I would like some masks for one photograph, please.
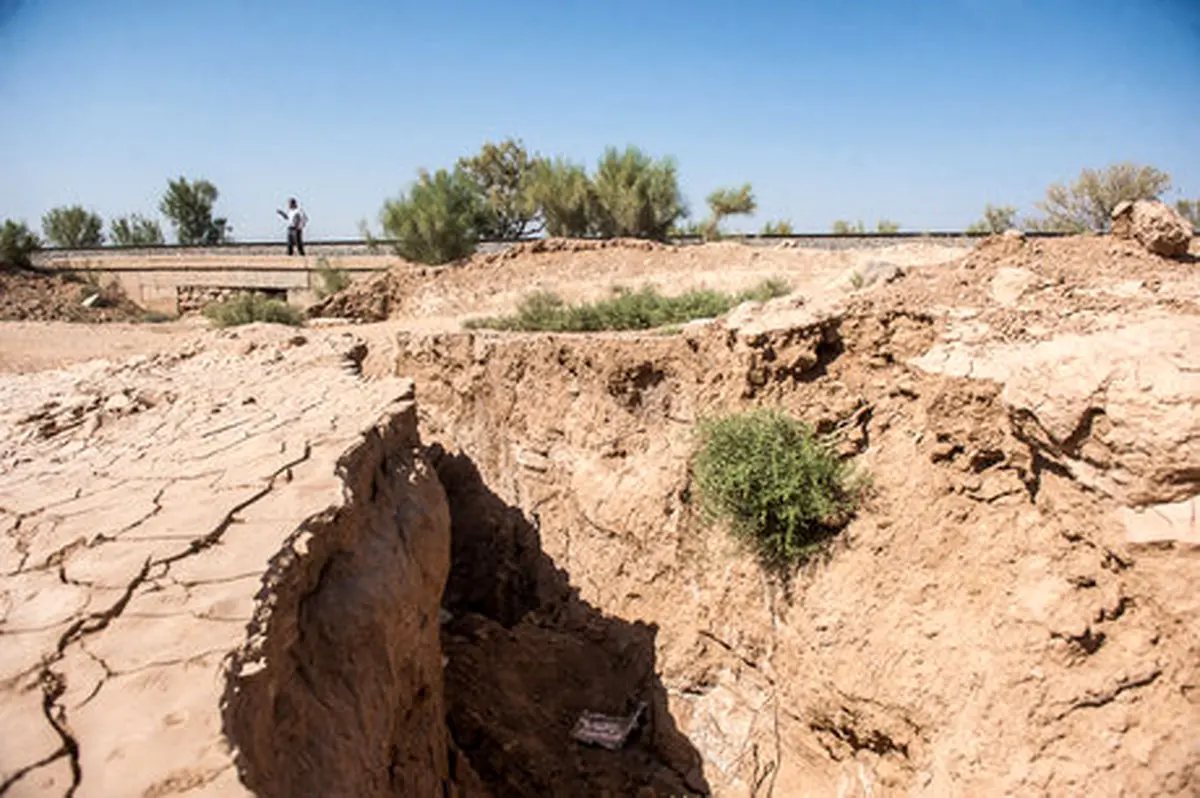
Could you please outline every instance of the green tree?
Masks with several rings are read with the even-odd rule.
[[[670,157],[656,160],[631,145],[623,151],[610,147],[600,159],[593,183],[599,207],[598,222],[599,232],[606,237],[630,237],[664,239],[676,221],[688,214],[678,185],[676,165]]]
[[[539,159],[534,165],[530,186],[530,197],[541,215],[548,235],[558,237],[580,237],[599,232],[597,217],[597,200],[594,187],[583,167],[560,158],[550,159]]]
[[[994,206],[990,202],[985,206],[983,218],[969,226],[966,231],[970,235],[979,235],[998,234],[1017,227],[1016,215],[1017,209],[1011,206]]]
[[[789,236],[794,234],[793,226],[790,221],[784,220],[777,221],[767,221],[763,226],[760,234],[766,236]]]
[[[56,207],[42,216],[42,227],[45,237],[52,245],[64,248],[74,248],[99,246],[103,241],[103,221],[99,215],[88,211],[80,205]]]
[[[900,224],[891,220],[881,219],[876,223],[876,233],[889,234],[898,232],[900,228]]]
[[[757,207],[751,184],[747,183],[740,187],[718,189],[712,192],[706,199],[710,209],[710,218],[702,226],[702,234],[706,238],[720,238],[720,225],[726,217],[736,215],[748,215],[753,213]]]
[[[37,235],[32,232],[24,222],[18,222],[7,218],[0,230],[0,269],[6,270],[13,269],[27,269],[31,267],[30,255],[41,247],[41,242]]]
[[[1185,199],[1181,199],[1176,202],[1175,208],[1185,219],[1191,223],[1194,229],[1200,229],[1200,200],[1196,200],[1190,201]]]
[[[460,158],[457,165],[465,177],[475,185],[482,199],[482,212],[478,227],[480,236],[486,239],[509,240],[520,239],[536,231],[538,209],[531,192],[536,159],[531,158],[520,141],[510,138],[497,145],[487,141],[476,156]]]
[[[143,217],[137,214],[117,218],[110,223],[110,239],[116,246],[131,247],[159,245],[164,244],[164,237],[160,226],[157,221]]]
[[[832,225],[831,229],[834,234],[839,235],[860,235],[865,234],[866,230],[862,222],[851,223],[844,220],[836,220]]]
[[[208,180],[198,180],[192,183],[182,176],[177,180],[169,181],[168,188],[160,203],[159,209],[174,225],[178,243],[185,245],[212,245],[227,241],[231,230],[226,218],[213,218],[213,207],[219,196],[217,188]]]
[[[1153,167],[1124,162],[1101,169],[1083,169],[1078,179],[1070,185],[1054,184],[1047,189],[1045,200],[1036,206],[1045,216],[1030,223],[1035,229],[1051,232],[1069,232],[1078,233],[1087,231],[1104,232],[1110,228],[1112,212],[1120,202],[1156,198],[1170,186],[1169,175]]]
[[[479,239],[478,223],[482,212],[480,199],[471,180],[459,170],[452,172],[442,169],[431,175],[423,170],[408,192],[396,199],[386,202],[380,216],[381,225],[386,234],[396,240],[395,252],[407,260],[430,264],[442,264],[466,257],[473,253]]]

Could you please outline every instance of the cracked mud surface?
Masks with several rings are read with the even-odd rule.
[[[7,378],[0,384],[0,572],[0,686],[1,691],[0,795],[231,795],[243,792],[222,731],[223,662],[243,643],[267,563],[304,519],[342,502],[342,485],[334,464],[384,412],[396,412],[410,386],[400,379],[364,384],[345,373],[340,337],[250,330],[191,351],[118,365],[93,364],[62,372]]]

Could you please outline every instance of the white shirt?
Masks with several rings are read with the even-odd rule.
[[[307,217],[298,206],[297,208],[290,208],[284,211],[284,214],[289,228],[299,229],[302,230],[307,222]]]

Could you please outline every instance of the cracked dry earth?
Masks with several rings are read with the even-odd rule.
[[[424,332],[419,317],[347,332],[266,328],[190,335],[182,349],[116,364],[96,362],[0,379],[0,792],[7,796],[486,796],[665,795],[770,796],[1190,796],[1200,794],[1200,531],[1196,519],[1200,477],[1200,278],[1193,262],[1172,262],[1105,238],[989,242],[956,261],[899,271],[856,291],[843,279],[670,334],[528,335]],[[782,408],[836,437],[840,451],[873,477],[867,503],[822,559],[779,583],[693,507],[688,463],[699,417],[759,405]],[[569,739],[581,711],[623,714],[644,703],[647,721],[619,752],[589,747]],[[504,262],[508,281],[520,275],[520,258]]]
[[[355,349],[335,336],[312,339],[265,330],[256,349],[252,331],[174,355],[139,358],[117,366],[98,361],[65,371],[7,377],[0,385],[0,522],[2,526],[0,606],[0,794],[23,795],[140,796],[245,794],[221,727],[226,660],[247,643],[247,625],[262,615],[262,590],[281,595],[289,578],[304,579],[280,552],[312,557],[316,547],[303,541],[304,521],[343,503],[344,479],[338,460],[350,449],[362,450],[379,420],[404,416],[412,385],[399,379],[364,383],[353,375]]]

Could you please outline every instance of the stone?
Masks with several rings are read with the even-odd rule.
[[[1115,238],[1136,241],[1149,251],[1162,256],[1177,258],[1187,255],[1194,232],[1192,224],[1173,208],[1159,200],[1122,201],[1113,211],[1111,232]]]

